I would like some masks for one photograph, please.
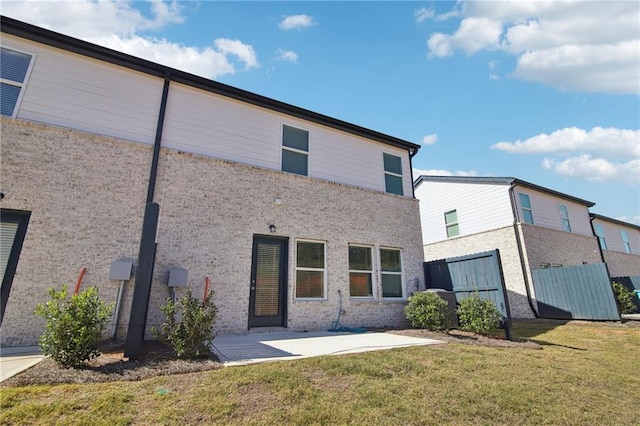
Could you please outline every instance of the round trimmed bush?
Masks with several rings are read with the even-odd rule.
[[[433,292],[418,292],[408,298],[409,303],[404,310],[406,316],[414,328],[434,330],[448,330],[451,323],[448,310],[448,305],[446,301]]]
[[[502,315],[493,301],[480,298],[478,294],[474,294],[460,302],[457,311],[460,328],[466,331],[470,331],[476,333],[486,333],[492,330],[499,328]]]

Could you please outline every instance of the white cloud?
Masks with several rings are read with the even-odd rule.
[[[452,11],[463,17],[457,29],[450,34],[434,33],[427,41],[430,57],[450,56],[459,51],[470,54],[485,50],[497,50],[517,56],[517,64],[513,74],[516,78],[539,82],[567,91],[579,91],[597,93],[640,94],[640,61],[638,55],[640,48],[640,34],[639,28],[640,2],[614,1],[605,2],[575,1],[499,1],[465,2]],[[435,15],[434,20],[443,18]]]
[[[280,61],[296,63],[298,62],[298,56],[294,51],[290,51],[282,49],[278,49],[276,52],[277,54],[277,58],[276,56],[275,61]]]
[[[588,131],[575,127],[559,129],[549,134],[542,133],[522,141],[518,140],[514,142],[501,142],[494,144],[491,148],[505,151],[514,154],[567,154],[586,151],[615,158],[626,158],[633,157],[640,158],[640,130],[595,127]]]
[[[414,15],[416,23],[419,24],[423,23],[426,19],[433,18],[434,18],[435,14],[434,10],[423,7],[418,9],[414,10]]]
[[[446,170],[438,169],[419,169],[413,168],[413,176],[416,180],[420,176],[424,175],[431,176],[477,176],[477,171],[454,171],[454,172]]]
[[[59,2],[51,1],[26,0],[2,2],[2,13],[7,16],[136,56],[209,78],[216,78],[223,75],[236,73],[236,65],[245,70],[260,66],[252,46],[239,41],[222,38],[216,39],[211,46],[198,47],[185,45],[143,35],[145,31],[154,30],[170,25],[184,22],[182,11],[183,5],[175,1],[150,0],[150,12],[146,15],[134,7],[135,2],[119,0],[102,0],[98,1],[80,0]]]
[[[625,222],[634,224],[639,225],[640,225],[640,215],[636,215],[638,216],[624,216],[616,217],[615,219]]]
[[[299,30],[317,24],[311,16],[307,15],[292,15],[284,18],[279,24],[279,28],[286,31],[289,30],[297,29]]]
[[[572,177],[576,177],[595,182],[623,182],[636,185],[640,182],[640,159],[633,160],[621,163],[614,163],[602,158],[593,158],[587,154],[575,157],[571,157],[562,161],[546,158],[543,161],[543,167],[552,170],[558,175]]]
[[[423,145],[432,145],[436,143],[438,139],[438,138],[437,134],[430,134],[423,137],[421,143]]]

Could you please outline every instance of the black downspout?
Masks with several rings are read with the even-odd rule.
[[[133,359],[138,359],[146,325],[147,315],[155,261],[157,228],[159,216],[159,204],[153,202],[161,147],[162,133],[171,76],[168,71],[165,76],[154,145],[145,210],[143,221],[135,283],[125,347],[124,356]]]
[[[413,170],[412,161],[413,157],[417,154],[418,150],[416,150],[414,151],[409,153],[410,165],[411,182],[412,192],[413,197],[415,200],[415,194],[414,181]]]
[[[602,247],[601,247],[599,238],[595,230],[593,222],[594,218],[595,219],[592,215],[590,218],[590,225],[592,232],[593,236],[597,239],[597,244],[600,256],[602,263],[606,263]]]
[[[518,217],[517,206],[515,201],[514,188],[515,186],[513,180],[509,189],[509,195],[514,219],[513,224],[517,246],[525,287],[528,303],[535,317],[536,318],[540,318],[539,314],[534,306],[531,294],[530,285],[528,278],[526,264],[524,259],[524,255],[522,247],[522,243],[518,227]]]

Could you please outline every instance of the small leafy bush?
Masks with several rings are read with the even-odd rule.
[[[42,317],[46,320],[45,332],[40,336],[39,341],[43,354],[49,356],[57,363],[66,368],[77,368],[87,361],[99,355],[98,347],[102,339],[102,334],[111,315],[113,305],[108,306],[98,298],[98,290],[93,286],[67,299],[67,286],[63,285],[62,289],[58,292],[53,288],[49,289],[50,300],[43,304],[38,304],[35,310],[35,314]]]
[[[491,300],[480,298],[478,294],[473,295],[461,301],[457,309],[459,324],[462,330],[469,331],[476,333],[486,333],[499,327],[502,319],[502,314]]]
[[[210,349],[205,345],[215,337],[213,327],[218,310],[213,303],[213,291],[202,301],[193,297],[190,289],[186,294],[175,302],[170,299],[167,300],[167,304],[160,307],[166,316],[166,321],[161,325],[159,330],[154,327],[151,332],[158,338],[172,347],[178,357],[190,359],[210,356]]]
[[[632,314],[636,312],[636,307],[632,300],[633,296],[633,292],[629,291],[624,285],[613,280],[612,284],[617,305],[618,305],[621,314]]]
[[[408,298],[409,303],[404,309],[405,314],[413,327],[434,330],[448,330],[451,324],[451,320],[449,316],[448,303],[434,292],[418,292]]]

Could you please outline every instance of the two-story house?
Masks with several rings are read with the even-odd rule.
[[[502,268],[512,316],[518,318],[532,317],[537,312],[532,270],[558,267],[602,263],[598,242],[592,230],[589,209],[595,203],[511,177],[475,177],[419,176],[414,185],[416,197],[420,200],[420,204],[425,260],[434,260],[500,249]]]
[[[602,259],[608,266],[609,272],[612,278],[637,276],[640,277],[640,226],[597,214],[591,213],[594,234],[597,238],[601,251]]]
[[[406,323],[403,310],[408,294],[423,286],[423,255],[418,201],[413,197],[411,160],[420,146],[372,130],[8,18],[1,17],[2,139],[1,223],[2,261],[2,345],[33,345],[43,329],[43,320],[32,313],[37,304],[47,301],[47,289],[67,283],[72,290],[84,267],[81,287],[96,286],[102,299],[116,302],[120,281],[109,279],[113,261],[132,261],[134,274],[124,279],[120,312],[115,331],[120,339],[131,330],[131,314],[144,321],[146,333],[165,319],[159,308],[173,292],[168,285],[171,270],[177,271],[173,285],[185,285],[201,298],[208,276],[218,309],[217,333],[237,333],[283,327],[295,330],[328,329],[343,306],[342,323],[353,326],[398,326]],[[148,289],[143,275],[149,275]]]

